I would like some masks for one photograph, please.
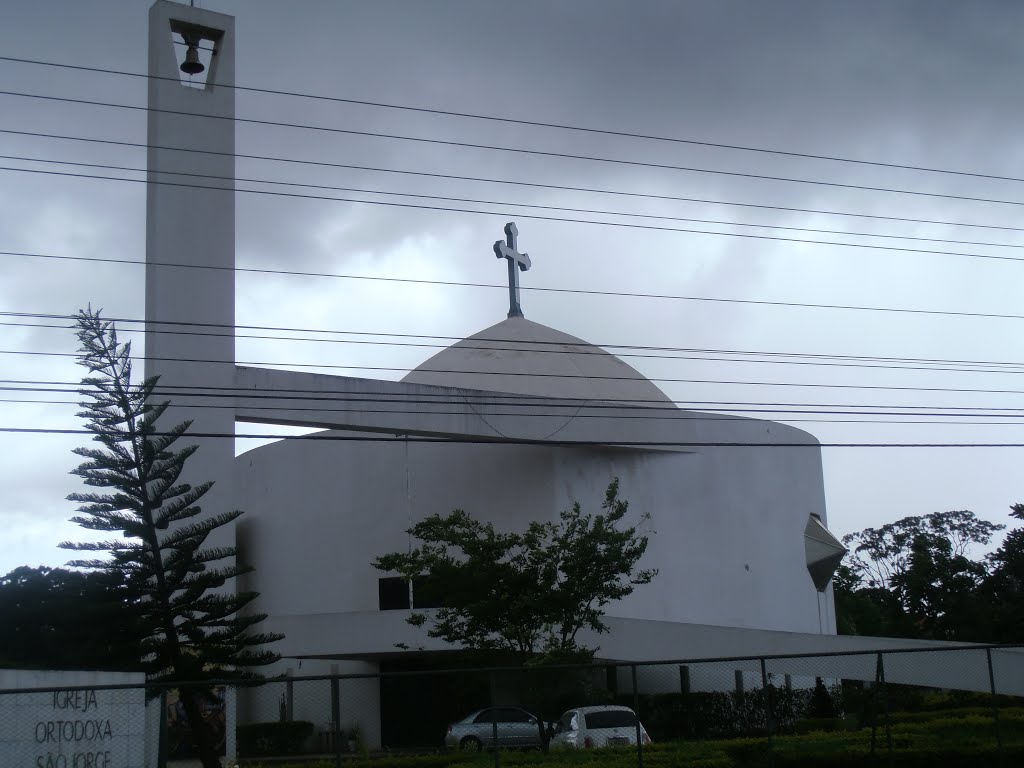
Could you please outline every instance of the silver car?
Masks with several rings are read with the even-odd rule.
[[[445,741],[447,748],[478,751],[485,747],[490,748],[494,743],[494,720],[497,719],[497,746],[504,748],[519,748],[540,747],[541,740],[537,717],[527,711],[517,707],[501,706],[476,711],[449,726]]]
[[[550,742],[551,747],[560,746],[578,748],[635,745],[637,741],[637,732],[638,718],[632,709],[624,706],[604,705],[575,708],[565,712],[556,724],[554,733]],[[640,723],[640,739],[644,745],[651,743],[651,739]]]

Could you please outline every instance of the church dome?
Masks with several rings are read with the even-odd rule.
[[[625,400],[663,404],[672,402],[662,391],[632,367],[613,355],[580,339],[543,325],[514,316],[458,342],[433,356],[405,376],[403,382],[547,397],[610,401]]]

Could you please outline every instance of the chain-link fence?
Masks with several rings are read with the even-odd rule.
[[[156,768],[197,760],[194,718],[218,753],[238,762],[340,766],[356,761],[387,762],[389,756],[489,752],[495,764],[519,760],[508,751],[532,749],[530,763],[563,760],[567,750],[608,748],[619,764],[680,765],[831,765],[827,755],[842,751],[846,765],[952,764],[1010,766],[1024,761],[1024,646],[972,646],[867,652],[639,662],[456,668],[457,655],[370,662],[304,660],[311,675],[299,668],[257,684],[207,684],[203,688],[159,689],[139,679],[108,681],[109,673],[1,673],[0,706],[0,765],[45,768]]]

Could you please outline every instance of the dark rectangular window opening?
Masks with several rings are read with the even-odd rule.
[[[379,592],[379,611],[410,609],[410,598],[408,584],[406,580],[400,577],[383,577],[378,580]]]
[[[637,721],[636,716],[632,711],[620,710],[603,710],[584,714],[587,729],[595,729],[625,727],[635,727]]]
[[[417,609],[438,608],[443,607],[443,602],[442,597],[432,583],[429,575],[423,575],[413,578],[413,607]]]

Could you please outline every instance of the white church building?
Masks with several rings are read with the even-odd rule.
[[[651,541],[641,567],[659,569],[658,578],[608,610],[622,621],[666,622],[834,635],[835,621],[827,582],[843,550],[827,532],[820,448],[812,435],[789,426],[763,420],[681,410],[651,381],[604,349],[522,316],[518,276],[532,264],[519,245],[516,224],[506,224],[504,240],[481,246],[481,258],[508,262],[509,298],[508,317],[427,359],[398,382],[223,364],[235,358],[233,334],[165,334],[176,323],[231,328],[234,322],[234,195],[165,183],[201,168],[218,177],[234,178],[233,18],[161,0],[151,10],[148,224],[147,228],[147,375],[156,375],[176,410],[194,419],[193,434],[233,432],[237,421],[328,429],[316,439],[282,440],[233,457],[229,441],[200,438],[203,472],[217,471],[217,503],[244,509],[236,534],[245,559],[259,566],[247,584],[261,593],[260,607],[287,637],[278,650],[290,656],[377,654],[411,638],[379,604],[381,574],[370,565],[374,556],[409,546],[408,527],[430,514],[461,508],[501,529],[522,529],[532,520],[554,519],[575,501],[596,512],[614,476],[631,508],[650,515]],[[175,35],[211,43],[215,51],[204,88],[182,87],[174,45]],[[303,552],[303,557],[280,558],[281,552]],[[181,269],[183,260],[205,271]],[[507,311],[495,305],[496,321]]]
[[[173,401],[165,423],[191,418],[201,459],[188,465],[194,481],[217,481],[204,507],[246,510],[218,543],[237,545],[242,558],[256,569],[239,586],[261,593],[255,608],[269,615],[262,628],[286,635],[273,648],[283,656],[278,669],[304,673],[373,672],[390,659],[447,649],[405,621],[416,602],[415,591],[371,566],[375,556],[409,547],[407,528],[428,515],[460,508],[502,530],[523,529],[532,520],[552,520],[578,500],[586,512],[597,512],[610,480],[620,478],[620,494],[637,514],[649,513],[650,544],[640,566],[659,570],[653,582],[607,608],[609,634],[581,639],[600,648],[598,658],[619,661],[833,651],[882,647],[876,638],[837,638],[830,579],[845,550],[828,531],[820,447],[812,435],[789,426],[762,420],[682,410],[630,365],[596,346],[523,316],[517,280],[532,265],[510,223],[501,242],[481,244],[480,257],[509,270],[509,307],[495,306],[495,324],[437,353],[398,382],[237,366],[232,331],[203,335],[163,333],[182,322],[230,330],[234,324],[235,212],[230,180],[211,190],[180,182],[197,173],[234,179],[234,21],[228,16],[161,0],[150,11],[150,49],[146,307],[146,375],[161,375],[159,390]],[[213,437],[234,432],[237,422],[319,428],[316,439],[286,439],[234,456],[232,441]],[[182,87],[173,42],[182,38],[214,47],[204,88]],[[371,744],[380,737],[370,716],[363,727]],[[362,707],[374,699],[376,681],[366,681]],[[538,266],[544,262],[544,244],[530,242]],[[240,705],[240,717],[266,718],[265,714]]]

